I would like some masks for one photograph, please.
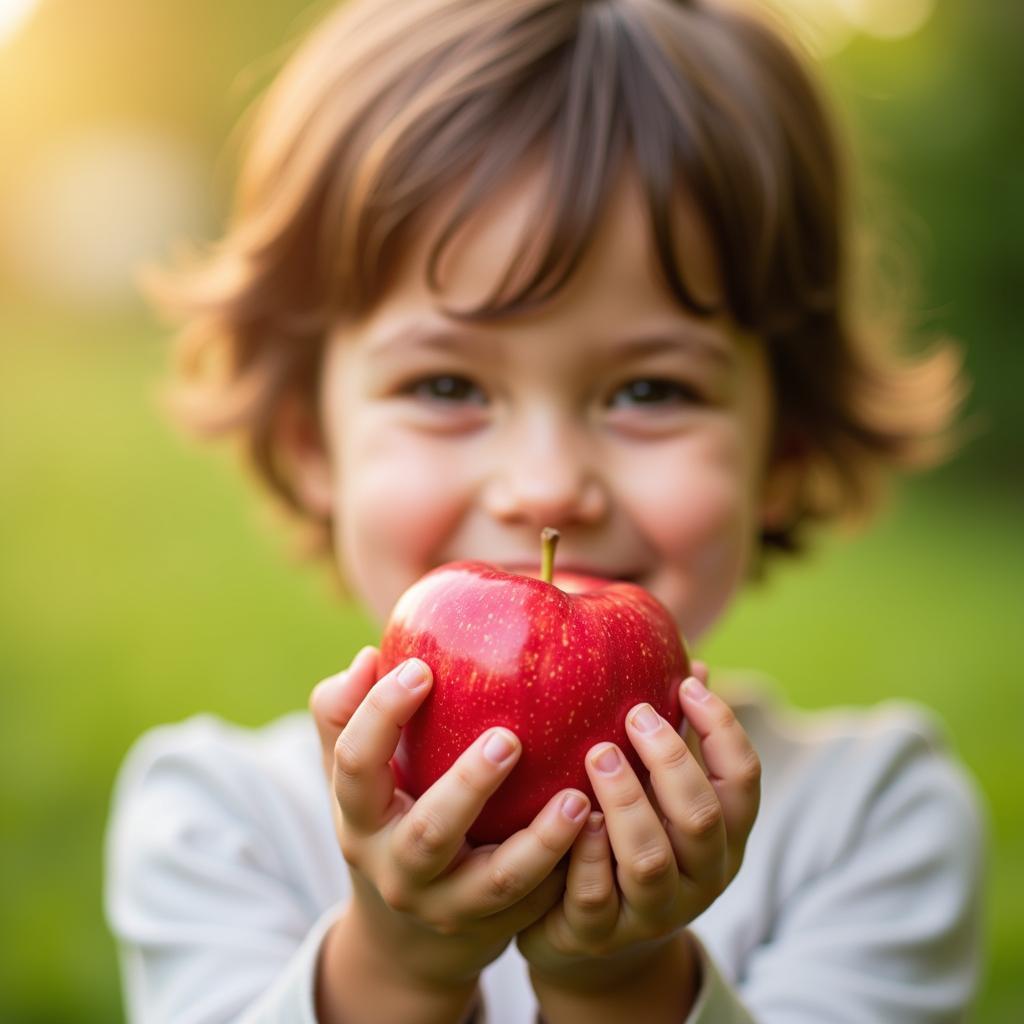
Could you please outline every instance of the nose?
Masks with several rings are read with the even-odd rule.
[[[484,494],[484,503],[488,512],[503,523],[539,528],[596,525],[606,516],[609,503],[607,488],[597,466],[598,458],[582,427],[572,423],[569,417],[547,412],[533,417],[509,433],[504,443],[495,451],[492,469]]]

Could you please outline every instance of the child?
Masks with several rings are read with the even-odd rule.
[[[869,514],[892,470],[927,464],[946,450],[963,385],[952,349],[901,359],[894,337],[868,332],[851,298],[845,170],[823,104],[778,27],[723,3],[651,0],[348,0],[321,25],[280,76],[256,119],[232,229],[203,265],[179,279],[175,301],[189,318],[181,349],[189,421],[207,432],[241,435],[262,478],[293,509],[351,589],[383,623],[403,590],[433,566],[466,557],[530,570],[543,526],[561,530],[560,566],[638,582],[666,604],[694,649],[766,557],[801,552],[809,525]],[[730,699],[708,691],[704,665],[681,688],[682,736],[642,705],[629,713],[628,736],[652,774],[645,790],[612,743],[597,744],[586,760],[598,807],[576,790],[557,793],[529,827],[498,846],[470,847],[463,834],[522,751],[510,729],[487,730],[418,801],[395,789],[388,764],[401,728],[430,691],[430,667],[414,661],[379,679],[374,647],[313,690],[309,709],[252,732],[204,716],[145,735],[119,777],[109,838],[106,908],[122,949],[128,1015],[140,1021],[346,1022],[660,1022],[932,1022],[962,1020],[977,985],[983,824],[973,787],[925,710],[895,702],[871,710],[800,714],[757,688]]]

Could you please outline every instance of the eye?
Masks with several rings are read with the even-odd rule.
[[[463,404],[469,402],[476,404],[483,404],[485,397],[481,389],[465,376],[451,374],[440,374],[420,378],[411,382],[403,388],[403,393],[430,402],[450,404]]]
[[[611,402],[612,407],[632,406],[645,406],[651,408],[676,406],[700,401],[700,397],[692,387],[677,381],[663,378],[636,378],[623,385],[613,394]]]

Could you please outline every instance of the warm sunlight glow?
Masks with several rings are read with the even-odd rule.
[[[921,28],[933,12],[935,5],[935,0],[853,0],[838,0],[838,5],[853,26],[867,34],[886,39],[894,39],[909,36]]]
[[[858,34],[886,40],[895,40],[909,36],[922,28],[934,11],[936,0],[762,0],[783,16],[813,55],[822,59],[837,55]]]
[[[817,58],[827,58],[840,53],[854,35],[854,31],[843,11],[838,9],[836,3],[829,0],[766,0],[770,8],[774,9],[791,27],[807,50]]]
[[[37,4],[38,0],[0,0],[0,45],[15,34],[18,29],[27,19]]]

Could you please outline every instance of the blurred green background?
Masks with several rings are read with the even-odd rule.
[[[0,1020],[109,1022],[121,1016],[114,947],[103,925],[100,902],[102,839],[111,782],[127,747],[144,728],[206,709],[252,725],[304,704],[310,686],[377,637],[372,621],[337,600],[322,572],[290,562],[284,542],[227,452],[200,450],[177,435],[158,411],[156,396],[165,374],[168,339],[132,290],[132,269],[183,235],[210,237],[221,223],[234,167],[233,125],[312,12],[297,2],[227,0],[0,0],[0,600],[0,742],[3,910],[0,920]],[[920,263],[917,319],[924,336],[948,333],[963,340],[974,385],[969,410],[983,431],[956,463],[902,488],[874,530],[859,538],[830,540],[810,563],[783,571],[743,601],[702,653],[716,666],[754,666],[775,675],[802,707],[869,702],[895,695],[924,701],[938,711],[983,792],[993,827],[987,969],[978,1022],[1024,1021],[1024,802],[1020,754],[1024,723],[1024,663],[1021,439],[1024,435],[1019,307],[1024,288],[1022,4],[871,0],[773,0],[798,18],[856,132],[883,234]]]

